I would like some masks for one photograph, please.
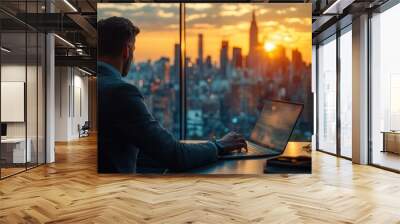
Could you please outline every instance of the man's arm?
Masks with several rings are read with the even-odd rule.
[[[122,116],[127,119],[118,119],[119,123],[115,124],[118,132],[123,138],[131,140],[132,144],[136,145],[143,153],[155,159],[169,168],[176,170],[185,170],[215,162],[217,162],[218,150],[215,144],[211,142],[196,144],[189,144],[181,143],[170,133],[159,124],[150,113],[145,104],[142,97],[136,88],[128,84],[118,89],[119,100],[121,103],[118,107],[116,116]]]

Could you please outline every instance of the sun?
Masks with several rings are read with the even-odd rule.
[[[265,42],[264,44],[264,48],[266,52],[272,52],[275,48],[276,47],[274,43],[270,42]]]

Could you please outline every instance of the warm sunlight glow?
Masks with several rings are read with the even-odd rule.
[[[265,42],[264,44],[264,48],[266,52],[270,52],[274,50],[276,46],[275,45],[274,43],[269,42]]]

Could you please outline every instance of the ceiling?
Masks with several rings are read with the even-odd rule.
[[[356,17],[363,13],[374,10],[389,0],[313,0],[313,28],[312,32],[313,36],[313,44],[316,44],[325,39],[333,34],[339,29],[341,29],[352,23],[353,17]]]
[[[81,60],[88,69],[95,70],[96,60],[96,47],[97,43],[96,38],[96,22],[97,24],[96,10],[97,0],[47,0],[47,6],[45,0],[38,1],[12,0],[0,0],[0,22],[2,33],[2,46],[6,47],[12,51],[6,54],[9,60],[23,58],[27,55],[28,58],[34,57],[37,48],[31,40],[38,33],[49,32],[57,34],[55,42],[56,65],[60,64],[72,66],[79,66],[78,62]],[[25,51],[25,39],[29,45]],[[35,35],[29,33],[35,33]]]
[[[97,21],[96,8],[97,2],[132,2],[134,1],[90,0],[48,0],[47,6],[45,0],[32,1],[18,0],[0,0],[0,23],[3,33],[8,33],[2,36],[2,45],[14,50],[9,55],[25,55],[25,31],[32,32],[55,32],[60,38],[55,38],[56,54],[56,64],[61,65],[84,66],[95,71],[96,53],[96,25]],[[341,26],[345,26],[351,23],[353,17],[361,13],[376,8],[388,0],[265,0],[254,0],[251,2],[266,2],[275,3],[279,2],[308,3],[312,3],[313,43],[317,43],[333,33]],[[28,56],[36,49],[33,43],[28,43]],[[153,1],[140,1],[143,2],[151,2]],[[31,38],[27,38],[29,42]]]

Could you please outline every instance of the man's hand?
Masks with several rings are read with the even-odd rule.
[[[239,151],[239,153],[242,148],[245,148],[247,152],[247,145],[245,140],[243,136],[239,134],[234,132],[231,132],[229,133],[220,139],[216,140],[216,143],[217,145],[220,149],[220,154],[228,154],[234,151]]]

